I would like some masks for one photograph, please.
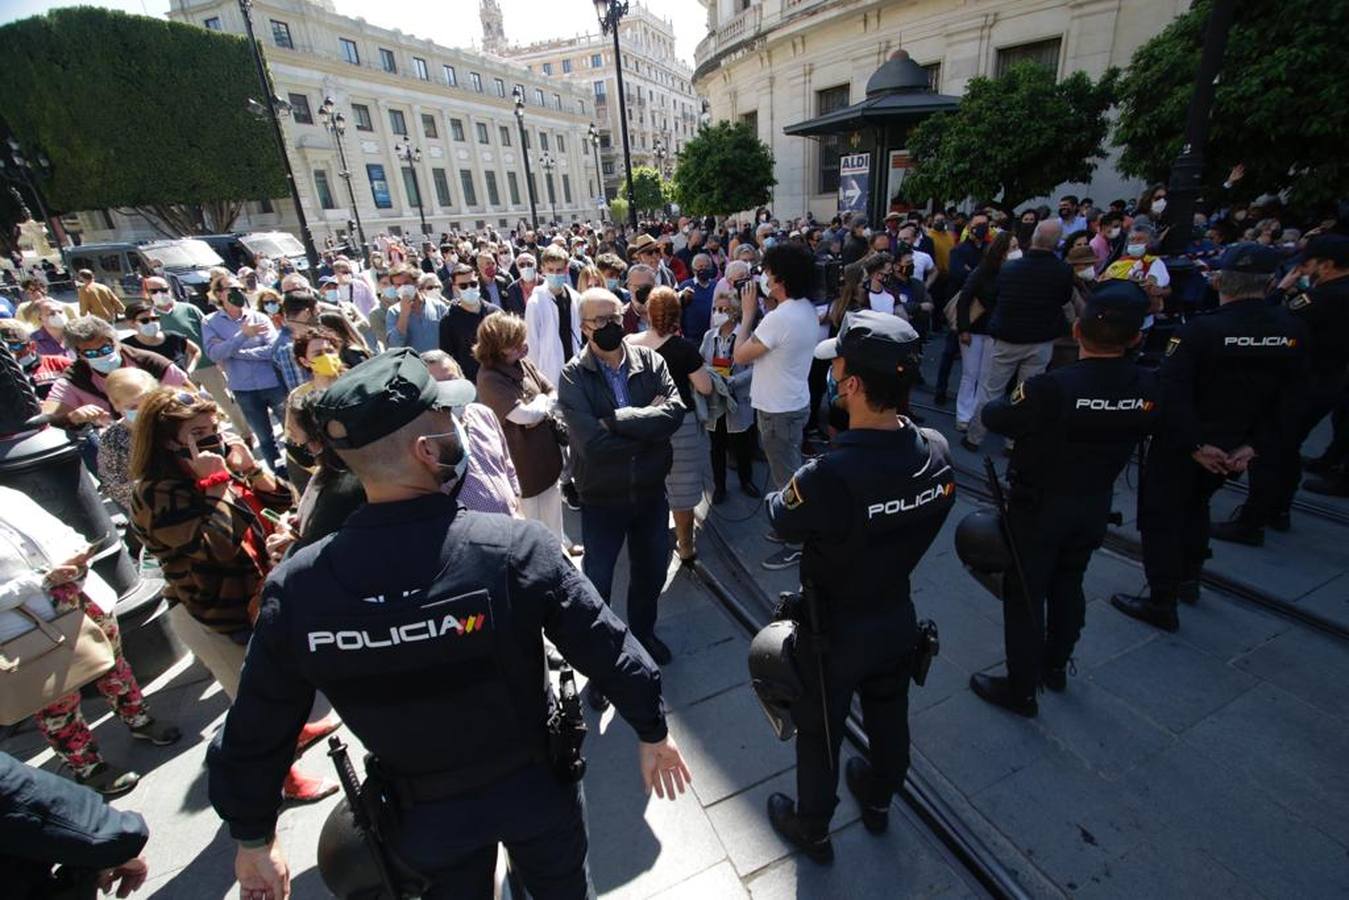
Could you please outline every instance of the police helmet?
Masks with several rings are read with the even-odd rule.
[[[317,865],[324,884],[333,895],[344,900],[390,900],[382,883],[378,868],[354,821],[348,800],[343,799],[330,813],[323,825],[317,847]]]
[[[985,508],[969,513],[956,525],[955,544],[958,557],[979,583],[1001,600],[1004,595],[1003,586],[1004,578],[1015,566],[1002,529],[1001,515],[995,510]]]
[[[792,714],[792,706],[804,695],[804,686],[795,664],[795,647],[798,625],[793,621],[774,621],[758,632],[751,643],[748,662],[753,689],[775,733],[780,740],[789,740],[795,735],[796,729]]]

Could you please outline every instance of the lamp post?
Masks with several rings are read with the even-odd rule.
[[[624,0],[593,0],[602,34],[612,33],[614,46],[614,61],[615,67],[625,172],[627,184],[627,196],[630,228],[635,232],[638,226],[637,208],[635,203],[626,107],[626,97],[624,89],[622,59],[619,38],[619,24],[623,16],[628,12],[629,4]]]
[[[418,207],[421,230],[424,237],[431,233],[425,217],[423,200],[416,169],[416,164],[420,163],[422,156],[420,149],[413,147],[409,141],[404,140],[395,145],[394,152],[397,157],[406,162],[412,177],[412,184]]]
[[[11,137],[7,139],[8,155],[4,162],[4,174],[12,181],[20,182],[25,185],[38,207],[43,226],[55,241],[64,267],[68,269],[65,245],[60,232],[54,227],[44,198],[33,176],[39,172],[46,174],[50,169],[50,163],[44,154],[38,152],[32,160],[25,156],[19,143],[15,138]],[[22,210],[31,215],[17,190],[12,189]]]
[[[607,203],[600,153],[600,136],[593,121],[588,127],[588,138],[592,146],[600,195],[600,219],[603,223],[607,207]]]
[[[532,177],[527,140],[524,124],[524,110],[525,102],[523,92],[517,85],[512,91],[514,106],[514,114],[517,120],[520,144],[525,166],[526,184],[530,207],[532,228],[537,232],[538,228],[536,205],[536,196]]]
[[[552,221],[555,228],[558,221],[556,209],[556,189],[553,179],[553,173],[557,166],[557,162],[547,150],[541,154],[541,164],[545,172],[546,181],[552,213]]]
[[[356,233],[361,251],[363,264],[368,265],[369,251],[359,213],[343,144],[343,138],[346,128],[346,120],[343,113],[334,113],[335,104],[333,98],[326,97],[318,112],[322,124],[332,136],[338,153],[341,169],[338,174],[345,182]]]
[[[273,126],[274,134],[281,156],[311,273],[317,273],[319,259],[302,205],[298,187],[291,165],[270,79],[260,45],[255,36],[252,18],[252,0],[237,0],[244,20],[248,42],[254,59],[261,89],[266,99],[267,112]]]

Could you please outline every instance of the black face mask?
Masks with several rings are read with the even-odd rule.
[[[633,293],[634,299],[640,304],[645,306],[651,292],[654,288],[654,284],[645,284],[636,288]]]
[[[285,446],[288,453],[295,462],[307,469],[312,469],[316,463],[316,457],[305,445],[286,440]]]
[[[592,339],[595,345],[601,350],[607,352],[613,352],[621,346],[623,338],[623,330],[621,324],[612,322],[592,332]]]
[[[972,228],[970,233],[975,239],[982,241],[987,237],[988,231],[988,226],[981,224]]]

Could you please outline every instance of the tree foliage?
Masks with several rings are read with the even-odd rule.
[[[633,200],[640,214],[649,214],[661,211],[669,199],[666,184],[655,167],[639,166],[632,169]],[[625,200],[628,196],[628,183],[626,177],[621,184],[619,194]]]
[[[246,111],[248,97],[262,98],[246,39],[183,24],[90,7],[70,7],[0,27],[0,117],[28,150],[46,153],[53,169],[42,187],[54,212],[129,207],[179,233],[229,229],[245,199],[283,196],[287,191],[281,160],[269,125]]]
[[[1238,3],[1216,89],[1205,156],[1204,184],[1212,197],[1234,164],[1243,163],[1247,172],[1236,188],[1239,196],[1290,189],[1294,203],[1321,204],[1349,194],[1349,157],[1344,148],[1349,129],[1349,58],[1341,44],[1349,28],[1349,5],[1301,0],[1244,0]],[[1197,72],[1211,0],[1196,0],[1194,6],[1135,52],[1119,88],[1120,113],[1113,140],[1123,148],[1119,167],[1125,174],[1163,182],[1181,150],[1188,106]]]
[[[771,198],[771,187],[777,183],[773,173],[774,160],[771,150],[746,123],[723,121],[709,127],[703,127],[679,152],[673,180],[673,197],[685,215],[726,215],[767,204]]]
[[[609,200],[608,208],[611,222],[620,223],[626,222],[628,218],[629,208],[627,200],[623,197],[616,197]]]
[[[1107,117],[1118,79],[1118,70],[1108,70],[1097,83],[1080,71],[1058,81],[1054,72],[1032,62],[1022,62],[997,78],[976,77],[970,81],[956,111],[935,115],[914,128],[907,143],[914,164],[903,183],[903,194],[910,199],[958,200],[967,197],[1000,201],[1009,210],[1027,199],[1047,194],[1063,182],[1088,182],[1098,163],[1106,154],[1103,145],[1110,130]]]

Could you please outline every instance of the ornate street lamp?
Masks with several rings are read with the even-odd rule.
[[[547,150],[541,154],[541,164],[545,172],[548,191],[552,212],[552,220],[555,227],[558,222],[556,207],[556,191],[553,179],[553,173],[557,166],[556,161]]]
[[[628,13],[629,5],[625,0],[593,0],[602,34],[612,33],[614,46],[614,59],[619,106],[625,171],[627,182],[627,196],[629,212],[629,224],[635,233],[638,226],[637,210],[634,195],[626,105],[627,100],[624,89],[622,58],[619,37],[619,24],[624,15]]]
[[[532,227],[537,233],[538,227],[536,204],[536,198],[529,157],[529,149],[524,124],[524,110],[525,102],[523,92],[518,85],[512,91],[514,106],[514,114],[517,120],[521,152],[523,156],[525,166],[526,184],[530,206]]]
[[[327,96],[317,112],[323,125],[333,138],[338,153],[341,169],[338,174],[345,182],[355,230],[361,251],[363,263],[368,265],[369,251],[359,214],[343,143],[343,138],[346,128],[346,119],[343,113],[339,112],[334,113],[335,105],[332,97]]]
[[[64,267],[68,268],[64,243],[53,224],[43,195],[36,181],[37,176],[46,176],[50,171],[50,162],[44,154],[38,152],[31,159],[24,154],[21,144],[11,136],[7,141],[7,154],[3,160],[3,174],[6,179],[25,186],[38,207],[42,225],[56,244]],[[21,209],[31,217],[21,194],[12,186],[11,191]]]
[[[424,204],[417,174],[417,164],[421,162],[422,156],[420,149],[412,146],[408,141],[404,140],[395,145],[394,152],[399,159],[405,161],[412,176],[412,183],[417,203],[422,234],[428,236],[431,232],[424,215]]]

